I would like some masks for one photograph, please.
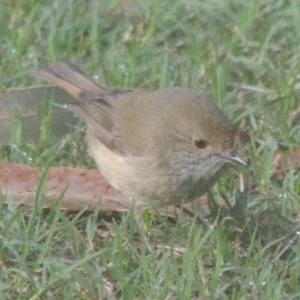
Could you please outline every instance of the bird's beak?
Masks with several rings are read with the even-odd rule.
[[[234,162],[242,165],[246,167],[248,166],[248,162],[243,158],[234,150],[230,152],[227,156],[227,158]]]

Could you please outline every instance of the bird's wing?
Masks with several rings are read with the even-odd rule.
[[[31,72],[31,75],[40,78],[56,85],[65,90],[79,100],[76,104],[69,106],[73,111],[86,122],[95,133],[101,142],[112,151],[124,156],[133,156],[137,155],[136,151],[125,141],[117,134],[118,131],[115,124],[114,115],[115,104],[119,97],[118,96],[123,94],[130,93],[130,90],[109,90],[104,88],[96,83],[80,69],[75,65],[69,62],[59,61],[52,64],[47,68]]]

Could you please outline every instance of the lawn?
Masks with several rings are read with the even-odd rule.
[[[137,227],[132,213],[77,212],[66,212],[59,209],[60,198],[52,209],[43,209],[43,177],[36,198],[36,205],[32,208],[13,204],[9,197],[2,195],[0,205],[0,299],[237,299],[300,299],[299,223],[300,177],[296,158],[288,164],[282,157],[292,157],[300,145],[300,54],[300,6],[297,0],[259,0],[247,1],[225,0],[166,0],[113,0],[93,1],[67,0],[63,1],[7,0],[0,3],[0,87],[4,89],[43,84],[28,75],[28,71],[47,66],[52,60],[67,59],[79,65],[98,82],[108,87],[141,88],[159,88],[169,86],[186,86],[206,91],[231,120],[239,133],[237,141],[241,154],[252,162],[248,169],[239,168],[226,174],[213,189],[211,199],[226,198],[235,207],[230,209],[212,209],[212,215],[202,225],[196,216],[190,219],[181,213],[175,221],[148,211],[144,215],[145,228]],[[25,143],[18,126],[14,127],[9,145],[3,145],[0,150],[0,161],[21,163],[39,167],[65,166],[95,168],[95,162],[88,156],[82,135],[84,124],[73,126],[63,140],[45,126],[40,140]],[[46,125],[51,120],[47,106],[39,109]],[[148,252],[143,238],[145,234],[154,248]],[[240,185],[244,181],[246,191],[240,192]]]

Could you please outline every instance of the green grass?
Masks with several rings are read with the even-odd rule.
[[[0,3],[0,88],[36,85],[36,80],[26,75],[28,70],[42,67],[55,60],[68,59],[78,64],[101,83],[109,87],[158,88],[168,86],[187,86],[206,91],[238,127],[243,123],[250,136],[250,143],[241,147],[241,153],[251,159],[251,167],[243,172],[248,188],[247,195],[239,195],[236,175],[228,175],[217,185],[230,201],[247,199],[245,219],[249,221],[249,230],[240,235],[241,225],[229,216],[210,221],[214,226],[203,226],[194,219],[179,218],[176,222],[148,214],[144,215],[148,230],[147,235],[154,249],[148,254],[143,239],[144,233],[135,225],[132,214],[68,213],[59,210],[59,203],[46,212],[42,208],[42,178],[35,208],[14,206],[8,197],[2,201],[0,212],[0,299],[261,299],[300,299],[299,260],[296,255],[288,257],[286,253],[299,254],[299,237],[295,234],[288,235],[292,226],[287,220],[297,223],[299,212],[300,177],[296,168],[275,175],[274,155],[280,150],[290,151],[300,145],[299,75],[300,57],[300,7],[297,0],[261,0],[247,1],[223,0],[185,1],[181,0],[153,1],[136,0],[90,1],[69,0],[61,1],[8,0]],[[51,135],[48,129],[51,108],[44,106],[40,108],[44,126],[41,140],[34,144],[20,144],[21,123],[15,123],[11,147],[1,149],[0,161],[11,161],[39,166],[66,166],[95,167],[94,162],[85,152],[81,130],[73,129],[64,147],[59,139]],[[261,212],[267,210],[269,218],[266,222],[262,221]],[[285,237],[282,248],[278,246],[278,239]]]

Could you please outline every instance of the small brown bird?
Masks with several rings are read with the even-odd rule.
[[[170,205],[177,205],[185,201],[193,200],[208,190],[217,180],[229,164],[236,163],[246,166],[245,160],[239,156],[234,148],[234,130],[230,122],[216,105],[204,94],[189,88],[175,87],[156,90],[125,90],[121,89],[109,90],[97,84],[77,67],[71,63],[63,62],[54,62],[49,68],[35,71],[33,75],[52,83],[62,88],[79,100],[71,109],[83,119],[88,125],[87,139],[90,151],[101,172],[114,187],[132,199],[135,209],[157,208]]]

